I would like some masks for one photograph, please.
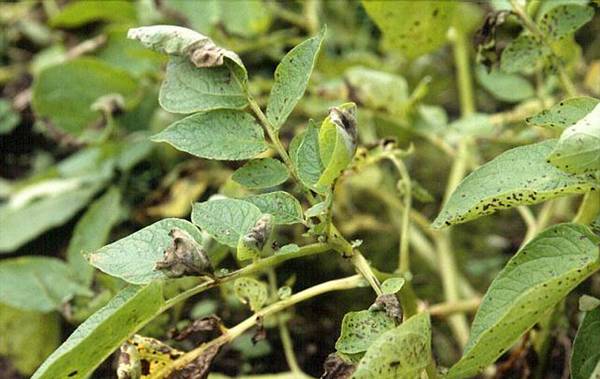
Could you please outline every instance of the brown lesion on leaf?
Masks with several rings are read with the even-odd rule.
[[[213,276],[214,270],[206,252],[188,233],[181,229],[175,228],[168,234],[173,238],[173,243],[164,251],[164,255],[162,260],[156,262],[155,269],[160,271],[170,278],[177,278],[185,276]]]
[[[379,296],[378,296],[374,304],[372,304],[369,310],[376,311],[383,311],[398,324],[402,321],[403,312],[401,306],[397,297],[395,294],[384,294]]]
[[[323,366],[324,372],[320,378],[323,379],[349,379],[352,375],[356,369],[356,366],[350,362],[346,361],[335,353],[331,353],[326,359]]]

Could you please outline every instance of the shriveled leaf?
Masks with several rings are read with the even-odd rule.
[[[546,229],[527,244],[511,259],[489,287],[472,324],[470,337],[461,360],[452,367],[448,374],[448,378],[463,378],[473,376],[492,363],[515,343],[519,337],[537,322],[575,287],[600,267],[598,243],[600,239],[592,234],[587,227],[576,224],[559,224]]]
[[[162,282],[155,282],[143,287],[129,286],[121,291],[105,306],[94,314],[78,327],[60,347],[55,351],[48,358],[33,375],[32,379],[53,379],[65,377],[76,379],[88,378],[98,366],[118,348],[131,335],[140,329],[162,311],[164,303]]]
[[[479,217],[493,213],[499,209],[504,209],[527,204],[535,204],[550,199],[571,194],[584,193],[593,188],[598,188],[597,184],[593,179],[586,176],[569,174],[558,169],[546,162],[546,157],[556,145],[556,140],[548,140],[540,143],[518,147],[507,151],[477,169],[463,180],[452,194],[433,224],[437,228],[469,221]]]
[[[502,101],[509,102],[518,102],[533,97],[535,93],[533,86],[528,80],[521,76],[516,74],[509,74],[495,69],[490,72],[487,71],[485,67],[479,66],[476,71],[477,78],[482,87],[492,94],[496,98]]]
[[[255,189],[269,188],[285,182],[288,178],[289,174],[287,168],[281,161],[271,158],[262,158],[260,159],[255,159],[248,162],[234,173],[232,179],[238,183],[248,188]]]
[[[540,60],[546,55],[543,45],[536,37],[523,34],[518,37],[509,43],[507,47],[503,51],[501,57],[501,62],[500,67],[502,71],[509,73],[514,73],[526,71],[536,68],[539,64]]]
[[[600,101],[594,98],[582,96],[583,97],[575,97],[564,100],[548,109],[541,112],[531,117],[526,119],[527,124],[531,126],[538,126],[545,127],[549,129],[561,131],[571,126],[584,117],[589,114]]]
[[[237,247],[239,241],[242,236],[249,232],[263,214],[260,209],[253,204],[244,200],[232,199],[216,199],[194,204],[191,218],[193,223],[209,234],[219,242],[234,248]]]
[[[166,142],[180,150],[202,158],[222,160],[239,160],[252,158],[267,149],[267,145],[264,139],[263,131],[252,116],[244,112],[233,110],[216,110],[211,112],[194,114],[172,124],[166,129],[151,138],[156,142]]]
[[[557,144],[552,152],[548,157],[550,163],[560,169],[568,173],[579,174],[600,170],[600,105],[596,105],[590,113],[573,125],[564,130]]]
[[[325,34],[326,29],[324,27],[318,35],[303,42],[286,54],[276,69],[274,76],[275,80],[268,101],[266,113],[268,119],[277,130],[283,125],[304,93],[308,84],[313,69]]]
[[[385,332],[396,327],[394,320],[384,312],[380,311],[362,310],[364,311],[350,312],[345,315],[342,321],[340,336],[337,341],[335,347],[337,351],[347,354],[356,354],[365,352],[374,341]]]
[[[363,0],[362,3],[370,17],[383,33],[383,43],[386,48],[400,51],[409,58],[414,58],[433,51],[444,45],[447,41],[446,34],[452,22],[456,4],[449,1],[407,1]]]
[[[321,162],[319,148],[319,128],[311,122],[304,134],[298,137],[298,146],[295,152],[293,151],[290,152],[291,157],[296,167],[299,178],[304,185],[312,189],[316,189],[315,186],[319,179],[323,170],[323,166]]]
[[[110,232],[120,218],[121,208],[120,204],[121,200],[121,193],[116,187],[112,187],[101,197],[92,203],[88,209],[76,225],[67,250],[67,257],[68,263],[78,280],[85,285],[89,285],[93,277],[93,268],[86,260],[82,254],[87,253],[100,248],[107,242]]]
[[[569,34],[573,33],[593,18],[594,14],[594,10],[592,7],[578,4],[566,4],[564,5],[556,6],[543,15],[539,23],[540,31],[552,39],[560,39]]]
[[[32,374],[35,370],[53,350],[57,348],[60,342],[60,320],[57,313],[44,313],[21,310],[0,304],[0,346],[0,356],[6,357],[15,368],[22,374],[28,376]]]
[[[234,283],[234,291],[236,295],[244,304],[248,304],[253,312],[259,311],[265,304],[268,298],[267,284],[252,278],[244,277],[237,279]]]
[[[165,252],[173,243],[173,238],[168,234],[175,228],[182,229],[198,241],[202,240],[201,234],[196,227],[186,220],[176,219],[163,219],[132,234],[108,245],[86,256],[91,265],[112,276],[117,277],[134,284],[145,284],[167,277],[160,271],[155,269],[157,262],[162,260]]]
[[[56,258],[32,256],[23,257],[3,260],[0,264],[0,302],[19,309],[47,312],[58,309],[75,295],[91,296],[90,290],[78,283],[74,274],[64,262]]]
[[[103,21],[120,22],[124,23],[136,21],[136,10],[134,4],[126,1],[108,1],[104,2],[88,1],[78,1],[69,3],[50,19],[49,24],[54,27],[76,28],[92,22]]]
[[[600,372],[600,351],[597,346],[600,346],[600,308],[596,308],[586,313],[575,338],[573,345],[573,349],[570,362],[572,379],[595,379]]]
[[[260,209],[261,212],[271,214],[276,224],[288,224],[301,223],[303,220],[302,208],[298,200],[287,192],[279,191],[250,196],[242,199],[253,204]]]
[[[182,356],[184,352],[176,349],[156,339],[135,334],[129,339],[127,341],[123,346],[133,346],[137,353],[137,357],[139,360],[140,366],[144,368],[141,373],[141,379],[145,379],[149,378],[165,367],[171,364],[177,359]]]
[[[384,379],[394,379],[398,378],[415,379],[420,378],[422,372],[430,362],[431,356],[431,327],[429,315],[424,312],[410,318],[397,327],[382,334],[375,342],[371,344],[364,356],[360,361],[352,379],[369,379],[373,378]]]

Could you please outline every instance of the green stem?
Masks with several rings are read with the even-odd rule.
[[[352,255],[351,259],[354,266],[357,270],[367,281],[371,286],[378,296],[383,294],[380,283],[368,262],[361,253],[359,250],[355,250]]]
[[[400,174],[404,189],[404,200],[400,233],[399,238],[399,256],[398,265],[400,273],[406,273],[410,272],[409,234],[410,226],[410,215],[412,204],[412,192],[411,187],[412,185],[408,171],[403,161],[392,155],[389,159],[391,160]]]
[[[461,113],[463,117],[468,116],[475,113],[475,104],[473,92],[473,86],[469,60],[469,47],[466,36],[463,32],[457,29],[452,29],[450,35],[454,47],[453,50],[457,76]]]

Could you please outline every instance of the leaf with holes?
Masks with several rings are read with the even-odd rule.
[[[554,40],[562,38],[574,32],[591,20],[594,15],[594,9],[588,6],[577,4],[566,4],[554,7],[542,16],[539,22],[539,26],[542,33]]]
[[[385,332],[396,327],[394,320],[385,313],[387,312],[378,311],[364,310],[356,312],[350,312],[345,315],[342,321],[340,336],[335,345],[336,351],[347,354],[356,354],[365,352],[374,341]]]
[[[460,183],[440,212],[433,224],[435,228],[466,222],[482,216],[491,214],[500,209],[510,208],[521,205],[534,204],[565,195],[584,193],[590,190],[598,188],[598,183],[592,178],[585,175],[575,175],[566,173],[547,163],[546,158],[556,145],[556,140],[548,140],[540,143],[518,147],[507,151],[475,170]]]
[[[570,362],[572,379],[590,379],[597,378],[600,373],[600,351],[597,346],[600,346],[600,307],[597,307],[590,311],[586,312],[578,331],[573,344],[573,349]]]
[[[554,130],[562,131],[571,126],[584,117],[589,114],[600,101],[594,98],[582,96],[583,97],[574,97],[564,100],[548,109],[526,119],[527,124],[531,126],[539,126]]]
[[[260,159],[255,159],[248,162],[243,166],[234,172],[232,179],[238,183],[250,189],[260,189],[272,187],[280,184],[284,182],[288,179],[289,175],[287,168],[281,161],[271,158],[262,158]]]
[[[271,214],[276,224],[290,224],[301,223],[303,220],[303,215],[302,208],[298,200],[287,192],[278,191],[268,193],[250,196],[242,199],[253,204],[259,208],[261,212]]]
[[[448,378],[459,378],[472,377],[492,363],[515,343],[519,337],[537,322],[575,287],[600,267],[598,244],[600,240],[587,227],[576,224],[559,224],[546,229],[517,252],[493,281],[485,295],[473,322],[470,336],[462,357],[449,371]]]
[[[257,312],[267,303],[268,293],[266,284],[253,278],[243,277],[234,281],[234,291],[236,295],[244,304],[248,304],[250,308],[253,312]]]

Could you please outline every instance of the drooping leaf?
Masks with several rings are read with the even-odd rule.
[[[537,236],[526,245],[511,259],[489,287],[472,324],[470,336],[461,360],[452,367],[448,374],[448,378],[463,378],[473,376],[492,363],[515,343],[519,337],[543,317],[545,312],[549,310],[581,282],[600,267],[598,243],[600,239],[592,234],[587,227],[576,224],[559,224],[549,228]]]
[[[83,254],[91,252],[103,246],[107,241],[111,230],[120,218],[121,206],[120,207],[121,197],[120,191],[116,187],[112,187],[101,197],[92,203],[89,208],[76,225],[67,250],[67,257],[68,263],[78,280],[85,285],[89,285],[93,277],[93,268],[85,259]]]
[[[451,25],[456,5],[454,2],[446,1],[442,2],[438,1],[399,2],[376,0],[363,0],[362,3],[370,17],[383,33],[383,44],[386,48],[400,51],[409,58],[414,58],[433,51],[445,44],[447,40],[446,35],[448,29]]]
[[[260,209],[261,212],[271,214],[276,224],[290,224],[301,223],[303,220],[302,208],[298,200],[287,192],[281,191],[276,191],[269,193],[245,197],[244,200],[253,204]]]
[[[415,379],[420,378],[422,372],[430,362],[431,356],[431,327],[429,315],[425,313],[421,313],[410,318],[397,327],[382,334],[375,342],[371,344],[364,356],[360,361],[352,378],[357,379],[368,379],[372,378],[385,379],[394,379],[398,378]]]
[[[554,105],[550,108],[543,111],[531,117],[526,119],[527,124],[531,126],[539,126],[549,128],[549,129],[561,131],[571,126],[591,112],[599,102],[599,100],[589,97],[582,96],[584,97],[575,97],[564,100],[559,103]]]
[[[497,70],[493,70],[489,73],[484,66],[478,66],[476,72],[477,79],[481,86],[489,92],[496,98],[502,101],[509,102],[518,102],[532,97],[536,94],[531,83],[522,76],[515,74],[510,74]]]
[[[319,179],[323,170],[323,166],[321,162],[319,148],[319,128],[313,123],[309,123],[307,130],[302,135],[298,137],[298,147],[294,151],[290,150],[290,155],[296,167],[299,178],[305,186],[316,190],[315,186]]]
[[[572,33],[591,20],[594,15],[594,9],[588,6],[577,4],[567,4],[554,7],[542,16],[539,25],[541,32],[552,39],[560,39]]]
[[[396,327],[394,320],[385,313],[387,312],[378,311],[364,310],[356,312],[350,312],[345,315],[342,321],[340,336],[335,345],[336,351],[348,354],[358,354],[366,351],[372,343],[385,332]]]
[[[568,173],[579,174],[600,170],[600,105],[596,105],[590,113],[573,125],[564,130],[554,149],[548,157],[550,163],[560,169]]]
[[[60,347],[52,353],[34,374],[32,379],[53,379],[65,377],[72,379],[81,379],[88,378],[99,365],[108,357],[131,335],[140,329],[162,311],[164,303],[162,282],[158,281],[143,287],[129,286],[121,291],[105,306],[94,314],[78,327]]]
[[[173,238],[168,234],[175,228],[182,229],[193,237],[196,241],[201,242],[202,238],[197,228],[188,221],[179,219],[163,219],[132,234],[91,253],[86,256],[91,265],[112,276],[117,277],[134,284],[146,284],[159,279],[167,278],[161,271],[155,269],[156,262],[163,260],[165,250],[173,244]]]
[[[75,28],[92,22],[103,21],[120,22],[124,23],[131,22],[135,22],[136,18],[136,12],[134,4],[126,1],[110,1],[106,2],[84,1],[78,1],[69,3],[50,19],[49,24],[54,27],[58,27]]]
[[[74,274],[64,262],[56,258],[32,256],[15,258],[3,260],[0,264],[0,302],[19,309],[46,312],[58,309],[75,295],[91,296],[90,290],[78,283]]]
[[[272,187],[287,181],[289,174],[287,168],[281,161],[271,158],[262,158],[260,159],[255,159],[248,162],[243,166],[234,172],[232,179],[238,183],[250,189],[259,189]]]
[[[600,346],[600,306],[590,311],[586,312],[578,331],[573,344],[573,348],[570,362],[572,379],[595,379],[600,373],[600,350],[596,347]]]
[[[304,93],[308,84],[313,69],[325,34],[326,29],[324,27],[318,35],[303,42],[286,54],[275,70],[274,79],[275,79],[268,102],[266,113],[268,119],[277,130],[283,125]]]
[[[236,295],[244,304],[248,304],[253,313],[258,311],[266,304],[268,297],[268,293],[266,284],[253,278],[243,277],[234,281],[234,291]]]
[[[546,54],[546,52],[543,47],[544,45],[535,36],[523,34],[518,37],[509,43],[507,47],[503,51],[501,57],[501,62],[500,66],[501,70],[507,73],[514,73],[526,71],[536,68],[541,60]]]
[[[267,149],[267,145],[264,139],[263,131],[252,116],[245,112],[233,110],[216,110],[211,112],[194,114],[172,124],[166,129],[151,138],[156,142],[166,142],[180,150],[202,158],[222,160],[240,160],[252,158]]]
[[[497,210],[514,207],[519,205],[534,204],[550,199],[571,194],[584,193],[593,188],[598,188],[597,184],[593,179],[586,176],[569,174],[558,169],[546,162],[546,157],[552,150],[556,144],[556,140],[548,140],[540,143],[518,147],[507,151],[477,169],[463,180],[452,194],[433,224],[437,228],[469,221],[479,217],[493,213]]]
[[[256,223],[263,214],[260,209],[253,204],[244,200],[232,199],[216,199],[194,204],[191,217],[193,223],[209,234],[219,242],[234,248],[237,247],[240,237],[246,234]]]

